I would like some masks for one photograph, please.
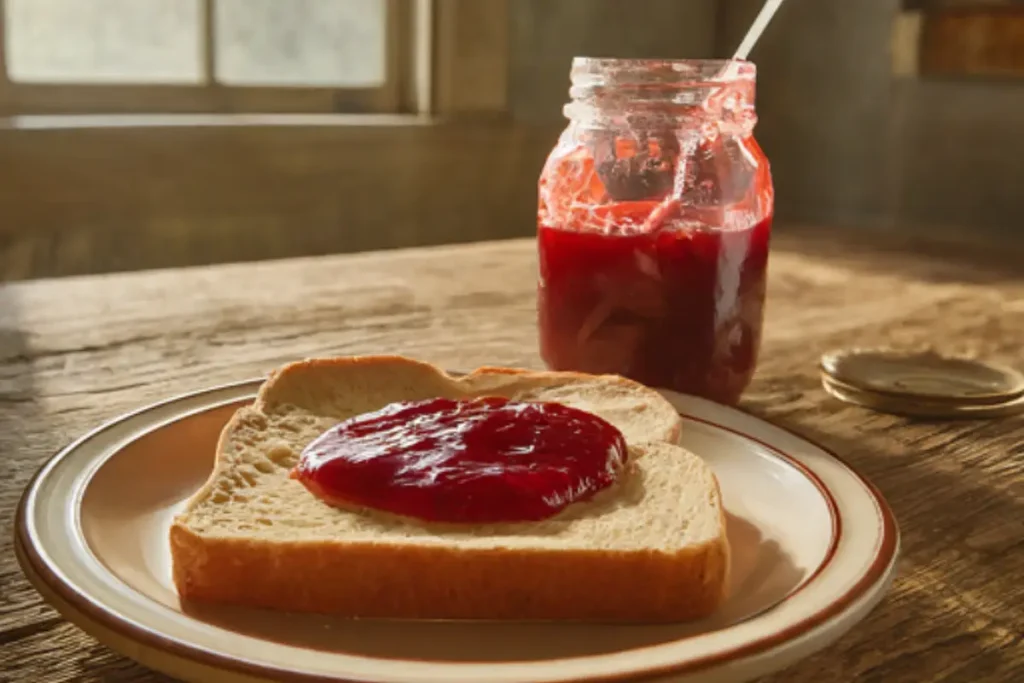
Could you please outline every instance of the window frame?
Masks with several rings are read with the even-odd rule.
[[[201,14],[200,22],[202,58],[205,82],[193,85],[166,84],[90,84],[24,83],[11,80],[7,67],[6,50],[6,0],[0,0],[0,116],[81,114],[261,114],[292,113],[315,114],[349,113],[368,114],[372,113],[391,114],[407,111],[409,83],[414,76],[416,52],[413,37],[416,0],[386,0],[385,65],[385,81],[380,87],[364,88],[284,86],[238,86],[216,82],[215,21],[215,0],[200,0]]]

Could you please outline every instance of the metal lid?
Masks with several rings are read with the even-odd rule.
[[[980,403],[958,402],[943,399],[933,400],[867,391],[838,381],[823,371],[821,378],[824,389],[835,398],[876,411],[911,417],[949,419],[974,419],[991,418],[1024,413],[1024,395],[999,402]]]
[[[953,407],[999,405],[1024,397],[1024,375],[1010,368],[979,360],[942,355],[934,351],[902,351],[886,349],[852,349],[824,354],[821,360],[822,378],[842,387],[843,393],[872,394],[879,400],[937,404]]]

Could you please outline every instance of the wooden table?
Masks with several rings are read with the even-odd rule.
[[[56,449],[91,426],[141,404],[209,385],[259,375],[283,361],[309,355],[398,352],[462,369],[485,363],[540,367],[535,345],[533,244],[527,240],[464,246],[26,283],[0,289],[0,643],[0,680],[22,682],[163,680],[83,635],[46,606],[21,576],[10,545],[12,512],[32,472]],[[845,405],[827,397],[817,381],[816,359],[823,350],[838,346],[881,343],[932,344],[1018,365],[1024,362],[1024,252],[1005,249],[977,252],[955,245],[861,237],[844,240],[780,232],[773,251],[763,362],[742,407],[795,430],[837,451],[879,486],[895,509],[903,531],[903,566],[892,593],[868,619],[833,647],[771,680],[798,683],[853,680],[892,683],[1022,681],[1024,672],[1024,416],[990,421],[916,422]]]

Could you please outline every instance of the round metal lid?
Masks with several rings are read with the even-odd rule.
[[[1010,368],[979,360],[943,355],[933,351],[904,351],[884,349],[851,349],[826,353],[821,360],[821,368],[825,376],[845,387],[844,391],[870,392],[888,400],[896,399],[961,406],[998,405],[1024,397],[1024,375]]]
[[[1024,395],[996,403],[955,402],[947,400],[930,400],[868,391],[840,382],[823,372],[821,378],[824,389],[831,395],[840,400],[876,411],[911,417],[941,419],[984,419],[1006,416],[1024,412]]]

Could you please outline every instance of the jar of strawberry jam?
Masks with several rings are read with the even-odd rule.
[[[542,357],[551,369],[620,374],[651,386],[669,388],[726,403],[735,403],[752,378],[760,344],[774,194],[768,161],[752,135],[754,123],[755,66],[746,61],[576,59],[571,69],[571,102],[563,109],[570,122],[546,162],[539,181],[538,238],[539,261],[538,322]]]

